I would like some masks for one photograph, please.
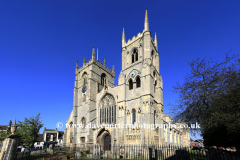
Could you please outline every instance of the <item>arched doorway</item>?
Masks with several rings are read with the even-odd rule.
[[[110,135],[107,134],[104,139],[104,150],[106,151],[107,150],[111,150],[111,139]]]
[[[101,149],[102,151],[111,150],[111,135],[108,130],[103,129],[98,133],[96,142],[101,146]]]

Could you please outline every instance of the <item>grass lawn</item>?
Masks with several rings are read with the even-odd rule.
[[[39,159],[42,158],[46,158],[57,155],[66,155],[70,153],[74,153],[78,151],[54,151],[54,154],[53,155],[48,152],[47,152],[40,154],[36,154],[30,155],[30,159],[33,160]],[[18,153],[17,160],[21,160],[22,158],[22,153]],[[22,159],[25,159],[23,160],[28,159],[28,155],[23,155],[24,158]],[[72,158],[70,159],[75,159],[73,158]]]

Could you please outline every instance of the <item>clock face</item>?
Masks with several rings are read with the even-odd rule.
[[[86,85],[85,87],[84,85],[82,88],[82,93],[85,93],[87,89]]]
[[[133,77],[137,74],[136,73],[134,70],[131,74],[131,77]]]

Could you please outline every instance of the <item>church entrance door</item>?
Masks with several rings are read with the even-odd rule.
[[[106,151],[107,150],[111,150],[111,139],[109,135],[106,135],[104,139],[104,150]]]

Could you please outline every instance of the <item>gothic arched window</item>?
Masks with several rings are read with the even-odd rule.
[[[106,81],[106,79],[105,81],[106,77],[105,73],[102,73],[101,78],[101,85],[103,85],[104,86]]]
[[[85,129],[86,125],[86,119],[83,117],[81,121],[83,129]]]
[[[134,48],[135,60],[138,61],[138,51],[139,50],[135,49]]]
[[[140,77],[137,77],[136,80],[136,86],[137,88],[141,87],[141,82]]]
[[[134,109],[132,109],[132,123],[133,125],[136,121],[136,110]]]
[[[131,78],[129,81],[129,90],[132,90],[133,88],[133,82]]]
[[[138,50],[136,48],[133,50],[132,57],[132,63],[136,62],[137,60],[138,62]]]
[[[107,95],[106,94],[102,100],[101,99],[100,106],[100,123],[113,123],[111,122],[115,123],[116,121],[116,107],[114,97],[108,94]]]
[[[84,87],[87,83],[87,74],[88,73],[84,72],[82,78],[83,76],[83,80],[84,82],[83,81]]]

